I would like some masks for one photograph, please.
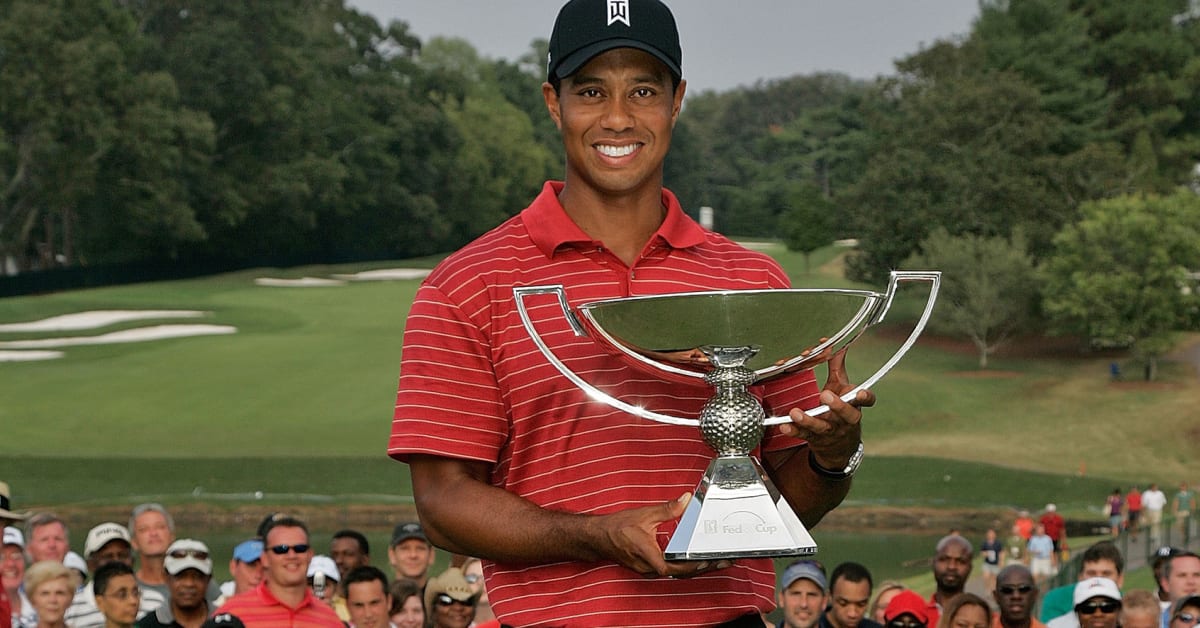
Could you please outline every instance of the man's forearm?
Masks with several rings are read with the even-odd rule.
[[[813,527],[831,510],[840,504],[849,492],[852,480],[848,478],[844,480],[831,480],[820,475],[813,470],[809,462],[809,451],[807,445],[795,448],[773,452],[764,452],[763,457],[764,466],[773,482],[804,524],[809,527]]]

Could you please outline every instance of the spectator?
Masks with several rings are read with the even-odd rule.
[[[1140,525],[1140,518],[1143,506],[1142,503],[1142,494],[1136,485],[1131,487],[1130,491],[1125,495],[1126,518],[1126,528],[1129,532],[1132,541],[1136,541],[1138,537],[1138,533]]]
[[[471,557],[466,559],[461,568],[465,579],[472,588],[479,596],[476,606],[475,622],[476,626],[495,619],[488,596],[485,584],[481,559]]]
[[[1035,523],[1032,518],[1028,510],[1020,510],[1014,524],[1016,531],[1026,542],[1031,538],[1034,528]]]
[[[26,519],[26,514],[12,511],[11,493],[8,484],[0,481],[0,528],[7,530],[8,525]],[[19,617],[20,609],[14,609],[14,604],[20,604],[20,602],[12,599],[6,587],[0,587],[0,628],[12,628],[16,625],[13,618]]]
[[[390,588],[392,606],[389,612],[391,622],[398,628],[424,628],[425,620],[425,613],[422,590],[418,582],[405,578],[394,580]]]
[[[1152,545],[1159,545],[1161,538],[1161,526],[1163,511],[1167,503],[1167,497],[1158,487],[1156,483],[1151,483],[1148,489],[1141,494],[1142,512]]]
[[[424,587],[429,575],[429,570],[434,563],[436,556],[435,550],[426,535],[420,522],[407,522],[397,525],[394,529],[388,552],[389,562],[392,567],[396,578],[407,578],[415,580]]]
[[[1106,498],[1105,509],[1108,517],[1111,536],[1116,537],[1120,534],[1124,517],[1124,500],[1119,488],[1114,488],[1113,492]]]
[[[1119,621],[1120,628],[1160,628],[1160,621],[1161,609],[1156,596],[1150,591],[1139,589],[1124,593]]]
[[[1026,566],[1013,564],[1005,567],[997,576],[997,583],[993,593],[998,609],[995,620],[995,628],[1047,628],[1033,616],[1039,592],[1031,572]]]
[[[127,562],[111,561],[94,570],[93,587],[95,604],[103,619],[99,625],[105,628],[130,628],[135,624],[139,611],[140,591],[132,567]]]
[[[1194,492],[1190,491],[1186,482],[1181,482],[1179,486],[1179,490],[1173,498],[1172,507],[1173,514],[1182,529],[1186,529],[1188,518],[1192,512],[1196,509],[1196,497]]]
[[[1178,601],[1174,606],[1171,613],[1169,628],[1194,628],[1200,624],[1200,596],[1189,596]]]
[[[1014,524],[1011,534],[1006,538],[1004,548],[1004,557],[1001,562],[1001,566],[1005,566],[1011,564],[1027,564],[1028,562],[1026,547],[1028,543],[1028,538],[1022,534],[1018,526]]]
[[[1122,604],[1120,591],[1115,582],[1106,578],[1090,578],[1076,584],[1074,593],[1075,611],[1081,628],[1117,628]]]
[[[1123,576],[1124,560],[1117,545],[1111,541],[1105,540],[1096,543],[1086,549],[1081,557],[1081,565],[1077,581],[1082,581],[1098,577],[1114,581],[1120,589],[1123,584]],[[1079,628],[1078,619],[1074,611],[1073,602],[1075,583],[1051,589],[1045,596],[1042,603],[1041,617],[1049,628]]]
[[[349,614],[344,599],[340,592],[341,575],[336,565],[332,559],[324,555],[314,555],[310,561],[306,571],[308,585],[316,597],[329,605],[343,622],[349,621]]]
[[[1058,512],[1055,504],[1050,503],[1046,505],[1045,512],[1039,519],[1039,523],[1043,526],[1044,532],[1051,540],[1053,544],[1052,564],[1056,573],[1062,557],[1067,548],[1065,521]]]
[[[52,513],[39,513],[27,519],[25,529],[26,553],[30,563],[48,560],[63,562],[66,554],[69,550],[69,535],[67,527],[64,521]]]
[[[992,624],[992,614],[990,606],[985,600],[973,594],[964,592],[951,600],[945,609],[939,621],[938,628],[990,628]]]
[[[1173,606],[1183,599],[1200,594],[1200,556],[1192,552],[1185,550],[1181,551],[1177,550],[1162,564],[1162,575],[1159,582],[1160,589],[1166,593],[1168,603]],[[1166,627],[1171,623],[1170,606],[1163,614],[1161,624]]]
[[[106,618],[100,606],[95,587],[98,570],[108,564],[117,563],[127,566],[131,575],[133,562],[130,533],[123,525],[107,522],[96,526],[89,531],[85,541],[84,556],[89,570],[93,575],[93,582],[77,593],[66,615],[66,623],[72,628],[99,628],[105,625]],[[165,598],[155,590],[141,591],[140,587],[135,586],[134,602],[135,614],[130,623],[154,611],[166,603]],[[114,609],[123,609],[127,599],[123,598],[119,604],[114,597],[108,600]]]
[[[7,616],[11,626],[30,626],[37,622],[37,615],[21,587],[26,573],[25,544],[21,531],[13,527],[4,527],[3,532],[3,545],[0,551],[0,584],[2,584],[2,592],[8,601]]]
[[[963,592],[972,569],[973,547],[967,539],[959,535],[948,535],[939,540],[932,564],[932,569],[936,585],[936,589],[927,604],[925,622],[931,625],[937,625],[941,611],[952,598]]]
[[[835,567],[830,576],[827,609],[821,620],[821,628],[881,628],[880,624],[865,616],[870,599],[873,585],[870,572],[863,565],[852,562],[845,562]]]
[[[1027,546],[1030,569],[1036,581],[1039,585],[1056,573],[1055,564],[1055,545],[1050,536],[1045,533],[1044,525],[1039,523],[1035,527],[1034,535],[1030,539]]]
[[[893,597],[885,609],[885,628],[927,628],[931,622],[928,613],[929,604],[917,594],[909,590],[903,590]]]
[[[348,574],[356,568],[368,565],[370,561],[369,554],[369,544],[366,536],[356,530],[344,529],[333,534],[330,546],[330,556],[335,563],[340,574]]]
[[[53,561],[44,561],[32,564],[24,575],[24,588],[37,620],[30,624],[23,624],[23,628],[66,628],[64,617],[74,595],[74,578],[70,570],[60,563]]]
[[[169,602],[161,606],[154,612],[146,615],[137,622],[138,628],[200,628],[208,617],[210,609],[207,602],[206,595],[211,578],[213,565],[208,547],[202,542],[190,539],[181,539],[173,542],[166,550],[163,566],[167,574],[167,584],[169,592]]]
[[[164,562],[167,549],[175,539],[174,521],[162,505],[155,503],[143,503],[133,508],[128,525],[132,536],[131,544],[138,557],[138,568],[135,574],[142,592],[153,590],[165,598],[169,597],[169,587]]]
[[[10,488],[6,482],[0,481],[0,528],[10,524],[25,520],[29,517],[28,513],[19,513],[12,510],[13,505]]]
[[[359,566],[347,573],[344,578],[343,588],[351,625],[355,628],[389,628],[390,612],[392,601],[386,575],[377,568],[369,566]]]
[[[75,586],[77,591],[80,590],[87,581],[89,576],[89,572],[87,564],[81,555],[73,551],[69,551],[64,559],[63,564],[71,570],[75,576]]]
[[[870,607],[870,618],[877,623],[881,625],[885,623],[885,615],[886,607],[893,597],[905,589],[904,585],[898,582],[892,581],[884,581],[878,588]]]
[[[218,609],[217,613],[234,615],[248,628],[274,628],[280,625],[303,625],[307,628],[345,628],[329,605],[319,602],[307,585],[307,567],[313,555],[306,526],[300,520],[284,515],[274,515],[262,525],[265,550],[262,555],[264,578],[255,589],[235,596]]]
[[[251,539],[242,542],[235,546],[229,565],[229,569],[232,580],[220,586],[221,595],[212,606],[219,609],[230,597],[255,589],[263,579],[262,557],[263,549],[263,542],[259,539]]]
[[[981,566],[984,582],[985,590],[990,591],[995,588],[996,578],[1000,570],[1001,562],[1004,552],[1004,545],[998,538],[996,530],[990,528],[986,531],[984,540],[979,551],[982,557]]]
[[[827,600],[827,579],[823,568],[818,562],[811,560],[798,560],[790,564],[785,570],[780,580],[777,595],[777,605],[783,612],[783,619],[777,624],[777,628],[812,628],[820,622]]]
[[[428,582],[424,595],[425,603],[429,616],[429,625],[433,628],[467,628],[473,620],[476,602],[478,598],[464,578],[460,568],[450,568]]]

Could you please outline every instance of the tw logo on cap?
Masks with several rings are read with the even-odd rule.
[[[631,27],[629,15],[629,0],[607,0],[607,14],[608,12],[607,25],[609,26],[619,22]]]

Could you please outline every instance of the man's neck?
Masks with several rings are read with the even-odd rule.
[[[559,195],[559,201],[570,218],[590,237],[600,242],[628,266],[632,266],[645,247],[649,240],[662,224],[666,214],[662,201],[662,185],[619,196],[602,196],[585,186],[568,182]]]
[[[1000,621],[1001,628],[1030,628],[1032,625],[1032,617],[1027,617],[1023,619],[1017,619],[1007,620],[1001,614]]]
[[[956,596],[962,593],[964,589],[961,588],[956,590],[945,590],[938,588],[934,594],[934,600],[937,606],[944,608],[945,604]]]
[[[136,575],[138,581],[145,584],[156,585],[161,585],[166,584],[166,580],[164,564],[165,555],[156,556],[142,555],[140,558],[140,565]]]
[[[299,607],[305,598],[307,589],[307,585],[291,586],[283,586],[267,580],[266,586],[275,598],[282,603],[290,608],[294,609]]]

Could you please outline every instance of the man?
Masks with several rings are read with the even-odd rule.
[[[826,592],[827,586],[826,577],[822,567],[817,562],[810,560],[797,560],[788,566],[780,579],[777,595],[778,608],[783,611],[783,617],[775,628],[814,628],[820,621],[828,599]]]
[[[27,519],[25,531],[26,551],[30,564],[46,560],[51,560],[61,563],[69,549],[69,535],[67,527],[64,521],[52,513],[39,513]]]
[[[331,608],[317,599],[308,587],[307,568],[313,554],[305,524],[291,516],[279,515],[264,524],[263,581],[254,589],[233,597],[216,611],[217,615],[230,614],[236,616],[248,628],[275,628],[281,625],[296,626],[303,625],[307,628],[345,628]]]
[[[133,508],[129,522],[129,529],[132,535],[132,547],[137,553],[139,565],[135,575],[142,591],[153,590],[165,597],[169,597],[169,588],[167,574],[164,565],[167,549],[175,539],[174,521],[162,505],[155,503],[143,503]]]
[[[994,589],[997,576],[1000,570],[1004,551],[1004,544],[999,538],[995,529],[989,528],[985,533],[985,538],[980,547],[981,559],[981,568],[984,580],[985,590]]]
[[[414,580],[424,587],[429,576],[429,570],[436,560],[436,553],[419,522],[407,522],[399,524],[394,528],[388,551],[388,558],[396,579],[407,578]]]
[[[1105,540],[1096,543],[1087,548],[1081,556],[1081,566],[1078,575],[1077,582],[1099,577],[1114,581],[1119,588],[1124,585],[1123,575],[1124,559],[1117,545],[1111,541]],[[1074,611],[1073,600],[1075,584],[1068,584],[1051,590],[1042,598],[1041,617],[1049,628],[1079,628],[1078,619]]]
[[[1190,596],[1180,600],[1173,607],[1170,621],[1169,628],[1194,628],[1200,624],[1200,596]]]
[[[389,628],[389,613],[392,603],[387,579],[384,573],[375,567],[367,566],[360,566],[347,573],[343,587],[351,624],[355,628]]]
[[[1004,545],[1004,554],[1001,562],[1001,566],[1006,566],[1010,564],[1027,564],[1027,549],[1028,539],[1022,535],[1018,526],[1014,524],[1011,533],[1006,539]]]
[[[1163,564],[1161,577],[1159,581],[1159,588],[1166,593],[1169,606],[1162,616],[1162,627],[1167,627],[1171,620],[1171,608],[1183,599],[1200,594],[1200,556],[1192,552],[1176,550]]]
[[[1056,504],[1050,503],[1046,505],[1045,512],[1039,519],[1039,523],[1043,526],[1044,532],[1052,540],[1053,546],[1052,562],[1056,573],[1062,556],[1066,548],[1066,531],[1065,520],[1057,511]]]
[[[0,549],[0,594],[5,595],[9,603],[5,610],[11,626],[34,626],[37,622],[37,614],[22,588],[26,569],[24,539],[20,530],[13,527],[3,527],[3,545]]]
[[[140,593],[132,567],[127,563],[115,561],[105,564],[95,572],[93,581],[94,591],[94,601],[101,619],[97,625],[107,628],[130,628],[135,624],[139,611]]]
[[[966,538],[959,535],[948,535],[939,540],[932,564],[932,570],[937,588],[927,603],[926,612],[926,620],[929,625],[937,625],[942,610],[952,598],[963,592],[972,570],[973,546]]]
[[[1179,524],[1181,529],[1186,529],[1188,522],[1188,518],[1196,507],[1196,497],[1194,492],[1190,491],[1186,482],[1181,482],[1178,491],[1174,497],[1172,503],[1172,512],[1174,516]]]
[[[1162,610],[1154,593],[1143,589],[1136,589],[1123,595],[1122,606],[1119,622],[1120,628],[1160,628],[1160,616]]]
[[[1054,543],[1050,536],[1045,533],[1044,525],[1040,523],[1035,526],[1035,530],[1027,545],[1030,569],[1039,585],[1056,573],[1055,564],[1055,548]]]
[[[822,628],[881,628],[880,624],[865,616],[872,592],[873,582],[869,570],[859,563],[846,562],[835,567],[830,577],[828,609],[822,616],[820,624]]]
[[[336,565],[332,559],[324,555],[316,555],[311,558],[306,572],[308,585],[318,599],[328,604],[343,622],[349,621],[349,615],[344,598],[341,593],[341,575]]]
[[[93,574],[93,581],[76,594],[65,616],[65,621],[70,628],[99,628],[105,625],[105,616],[98,604],[96,591],[97,575],[101,567],[115,563],[128,567],[132,575],[133,558],[130,532],[123,526],[112,522],[97,525],[89,531],[85,541],[84,555],[89,572]],[[135,586],[138,598],[135,620],[155,611],[166,603],[165,598],[155,590],[140,591],[140,587]],[[124,609],[124,601],[117,605]]]
[[[9,524],[25,520],[28,515],[10,510],[12,506],[9,485],[5,482],[0,482],[0,528],[4,529],[7,546]],[[12,617],[20,615],[20,601],[11,598],[7,586],[0,588],[0,628],[13,628]],[[24,544],[22,535],[21,565],[22,575],[24,568],[24,558],[23,554]],[[8,556],[9,550],[5,547],[3,555]],[[14,611],[14,603],[17,607]],[[14,529],[19,535],[19,531]]]
[[[182,539],[173,542],[166,550],[164,563],[169,591],[169,603],[161,606],[154,612],[142,617],[137,624],[138,628],[201,628],[210,612],[205,595],[211,578],[213,565],[208,548],[204,543],[190,539]]]
[[[229,570],[232,580],[220,586],[221,595],[212,606],[217,608],[224,604],[229,598],[253,589],[259,585],[263,577],[263,571],[261,559],[263,551],[263,542],[259,539],[251,539],[242,542],[235,546],[229,565]]]
[[[565,182],[549,182],[526,210],[445,260],[419,289],[408,319],[389,455],[410,464],[417,509],[431,541],[452,552],[484,558],[493,609],[505,624],[558,624],[589,613],[594,623],[662,623],[684,615],[700,625],[755,617],[773,607],[774,580],[769,559],[666,562],[662,549],[713,454],[696,429],[646,421],[593,402],[542,357],[518,319],[511,289],[520,285],[563,284],[571,302],[696,290],[788,287],[787,277],[773,260],[705,230],[685,215],[676,197],[663,188],[663,164],[686,88],[674,18],[659,0],[572,0],[561,11],[551,35],[547,82],[541,88],[546,107],[562,136],[566,157]],[[791,411],[792,423],[768,431],[761,448],[764,466],[801,520],[811,527],[844,498],[861,455],[860,409],[875,399],[865,390],[849,405],[836,396],[851,389],[841,353],[833,358],[826,392],[820,391],[810,372],[767,382],[763,401],[777,414]],[[619,381],[617,396],[678,416],[696,416],[709,394],[646,378],[590,340],[567,341],[576,369]],[[570,333],[560,309],[533,307],[531,323],[546,333]],[[815,418],[799,410],[828,403],[831,412]]]
[[[1022,565],[1009,565],[1001,570],[996,579],[996,584],[993,595],[999,611],[994,615],[993,628],[1046,628],[1033,614],[1039,592],[1029,569]]]
[[[1035,523],[1032,518],[1028,510],[1020,510],[1014,524],[1017,533],[1027,542],[1032,535]]]
[[[1126,527],[1132,541],[1136,541],[1140,524],[1140,516],[1143,508],[1142,501],[1142,494],[1136,485],[1131,487],[1130,491],[1126,494],[1125,498],[1127,518]]]
[[[1146,526],[1149,530],[1152,545],[1156,545],[1161,541],[1161,524],[1163,511],[1167,504],[1167,497],[1158,487],[1156,483],[1152,483],[1146,491],[1141,495],[1142,511]]]
[[[1074,608],[1081,628],[1117,628],[1122,605],[1121,600],[1122,596],[1115,582],[1105,578],[1091,578],[1080,582],[1075,585],[1074,599],[1075,604]]]
[[[359,567],[369,565],[369,544],[366,536],[355,530],[345,529],[337,532],[333,535],[330,546],[330,556],[335,563],[340,574],[344,575]]]

